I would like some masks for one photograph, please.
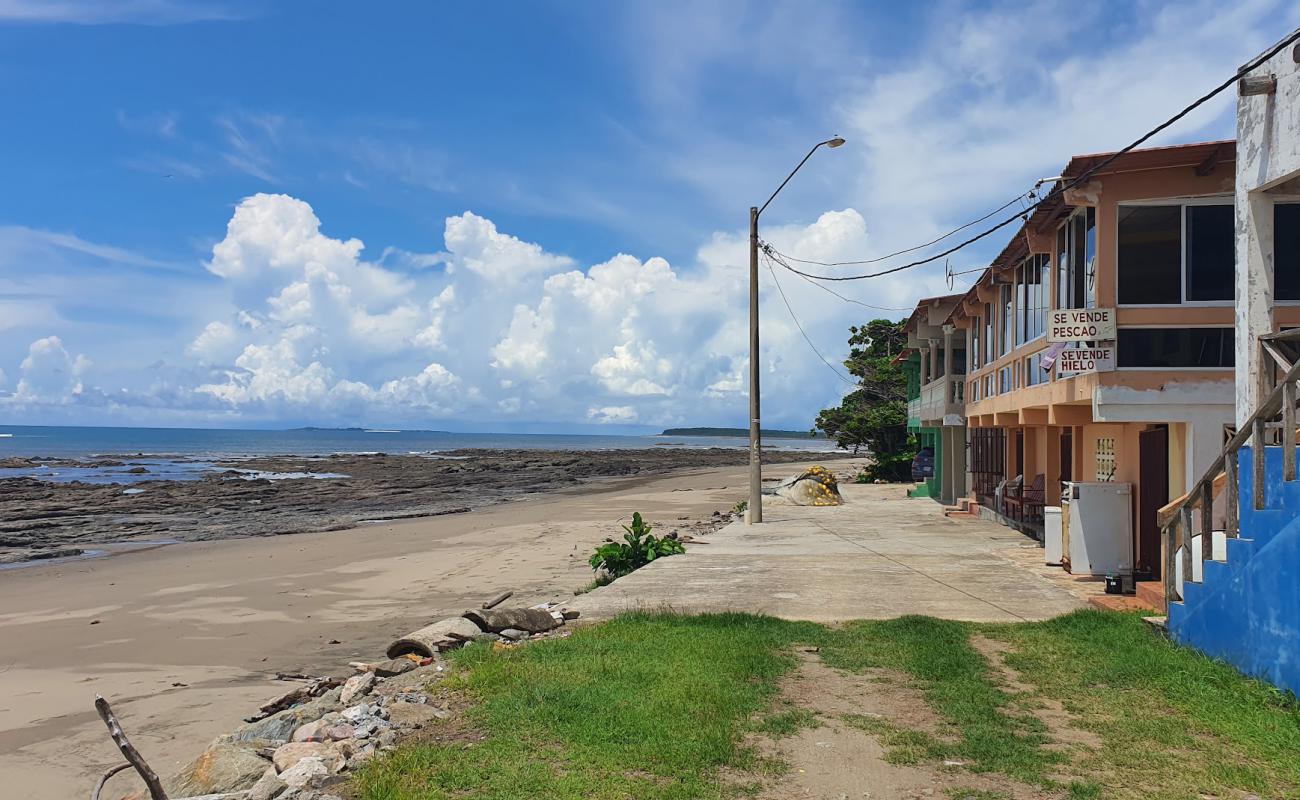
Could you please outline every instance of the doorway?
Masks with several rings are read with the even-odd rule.
[[[1138,536],[1135,571],[1138,580],[1158,580],[1162,579],[1161,538],[1157,520],[1158,510],[1169,502],[1169,479],[1168,430],[1164,425],[1139,432],[1139,473],[1137,523]]]

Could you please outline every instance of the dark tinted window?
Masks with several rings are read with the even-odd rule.
[[[1181,302],[1182,247],[1181,247],[1182,206],[1120,206],[1119,211],[1118,240],[1118,291],[1120,304],[1176,304]]]
[[[1162,329],[1119,328],[1117,344],[1117,361],[1119,367],[1233,367],[1235,362],[1233,328],[1198,328]]]
[[[1231,301],[1234,297],[1235,232],[1234,207],[1229,205],[1191,206],[1186,207],[1187,223],[1187,301]]]
[[[1300,204],[1275,204],[1274,214],[1275,267],[1274,272],[1275,300],[1300,301]]]

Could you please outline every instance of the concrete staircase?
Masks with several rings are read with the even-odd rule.
[[[1237,453],[1239,461],[1238,497],[1240,537],[1227,537],[1223,531],[1213,531],[1211,558],[1202,559],[1203,535],[1191,538],[1191,576],[1185,573],[1181,546],[1177,557],[1176,592],[1181,599],[1168,603],[1168,631],[1177,641],[1198,648],[1209,655],[1229,661],[1245,672],[1300,694],[1300,480],[1283,480],[1283,447],[1264,447],[1264,508],[1256,509],[1253,501],[1255,486],[1255,447],[1241,447]]]

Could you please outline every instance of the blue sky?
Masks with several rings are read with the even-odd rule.
[[[865,257],[915,243],[1002,203],[1076,154],[1116,148],[1169,115],[1300,22],[1288,2],[962,3],[905,4],[733,2],[383,4],[142,0],[0,0],[0,176],[0,422],[193,425],[370,424],[502,429],[529,423],[617,430],[680,424],[741,424],[744,418],[744,227],[748,205],[761,202],[813,142],[840,133],[850,144],[816,156],[764,217],[765,234],[787,251],[827,258]],[[845,387],[809,350],[764,275],[766,421],[801,428]],[[809,335],[833,362],[843,357],[846,328],[869,314],[789,277],[784,288]],[[947,289],[935,268],[850,288],[855,298],[893,309]],[[1230,95],[1163,137],[1163,143],[1232,136]],[[1005,242],[995,239],[956,266],[977,266]]]

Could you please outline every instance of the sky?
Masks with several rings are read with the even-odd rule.
[[[1287,0],[1071,2],[628,2],[382,3],[183,0],[0,0],[0,423],[232,427],[335,425],[497,431],[638,432],[680,425],[746,425],[748,208],[762,203],[813,144],[839,134],[847,144],[818,151],[762,216],[762,237],[787,254],[822,261],[864,259],[912,246],[984,214],[1059,171],[1071,155],[1118,149],[1177,111],[1300,24],[1300,8]],[[849,303],[790,273],[761,273],[764,425],[802,429],[851,388],[840,373],[849,326],[877,317],[902,318],[920,297],[949,293],[941,263],[835,287]],[[1163,144],[1233,137],[1234,97],[1229,91],[1154,141]],[[1007,241],[1001,233],[952,257],[955,271],[984,266]]]

